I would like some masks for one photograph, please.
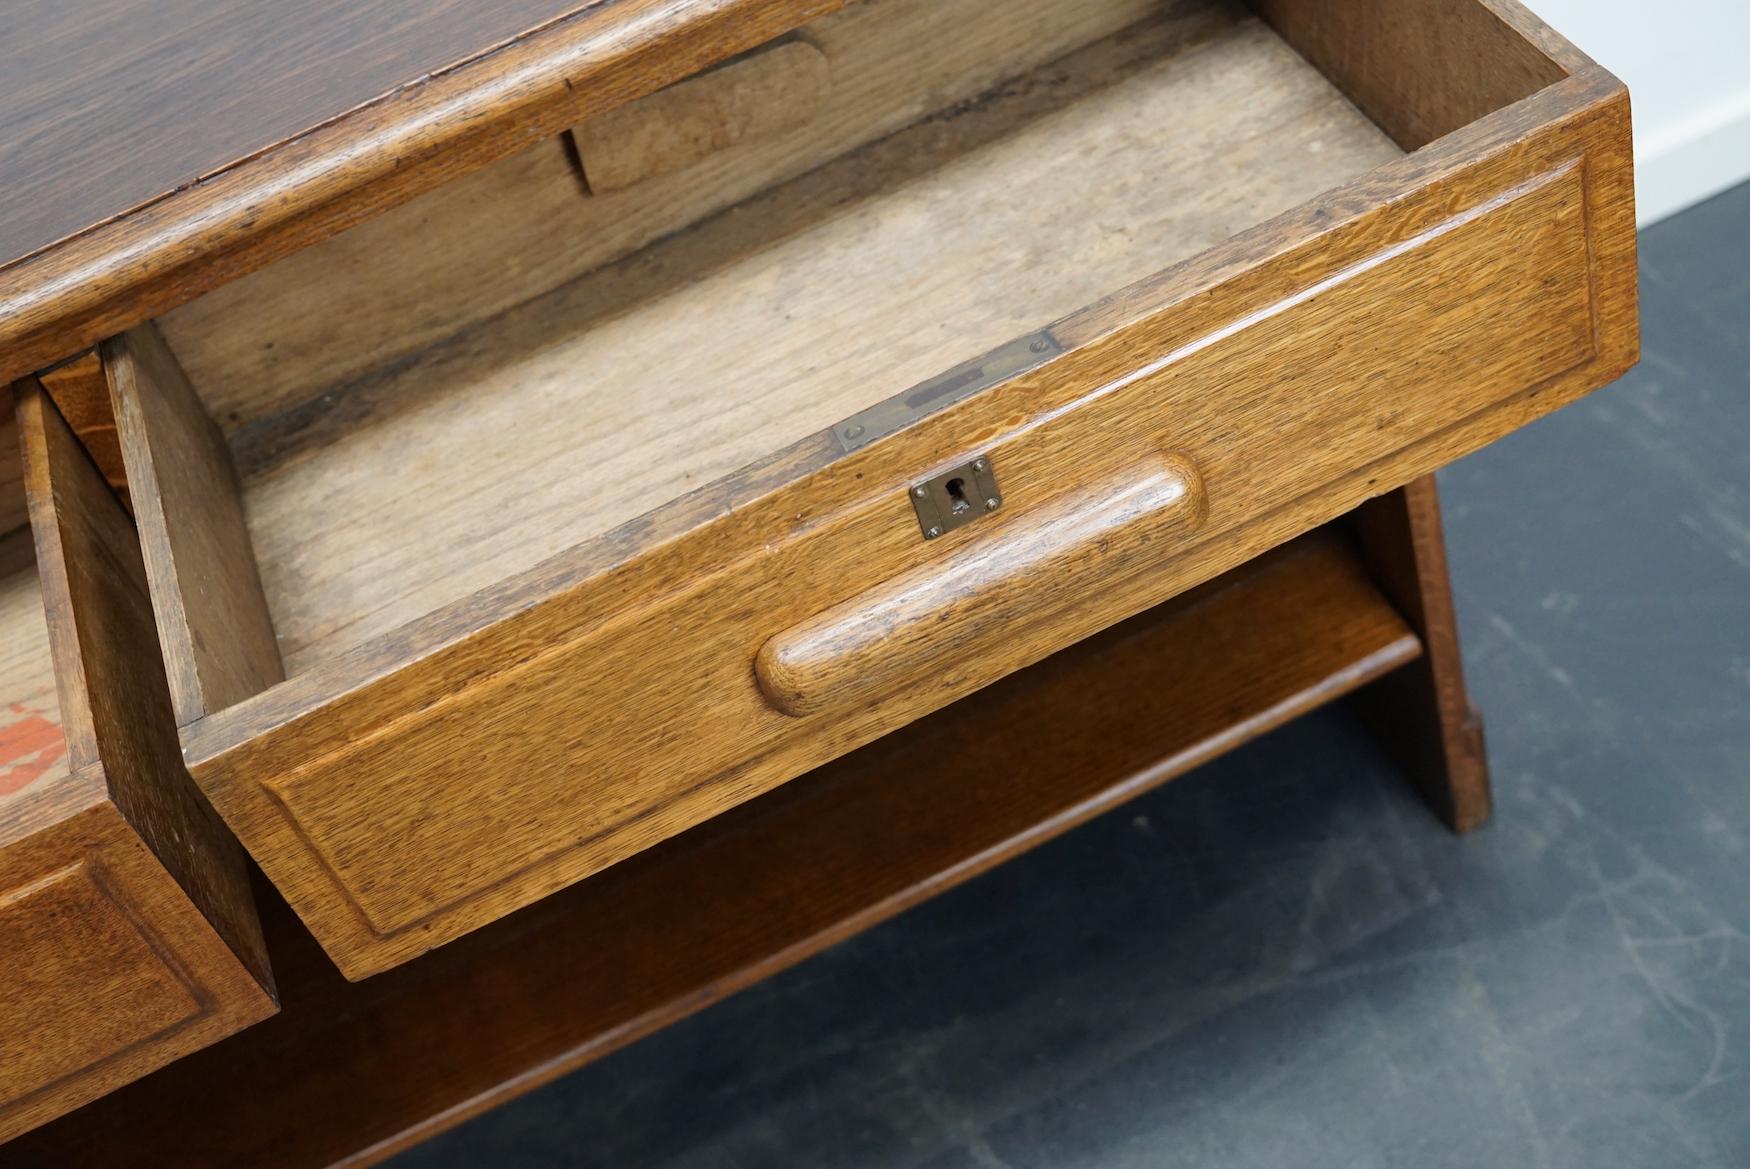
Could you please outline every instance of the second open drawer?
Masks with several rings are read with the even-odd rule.
[[[381,970],[624,858],[1405,483],[1616,376],[1636,355],[1632,188],[1626,93],[1511,3],[1262,3],[1256,16],[1223,4],[1033,3],[997,22],[991,0],[925,5],[872,0],[803,29],[815,117],[608,192],[586,188],[599,128],[582,135],[582,177],[566,148],[542,146],[210,295],[103,348],[188,763],[200,786],[349,977]]]
[[[11,392],[0,395],[0,429],[19,439],[30,525],[0,531],[0,971],[0,1143],[273,1014],[274,988],[243,853],[182,770],[135,531],[124,509],[34,380],[20,390],[16,419]]]

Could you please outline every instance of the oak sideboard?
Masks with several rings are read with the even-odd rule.
[[[1464,832],[1490,814],[1486,753],[1463,679],[1433,471],[1624,373],[1639,350],[1628,92],[1513,0],[386,0],[376,3],[73,0],[0,13],[0,477],[0,1165],[312,1168],[364,1165],[703,1007],[1327,701],[1358,703],[1439,817]]]

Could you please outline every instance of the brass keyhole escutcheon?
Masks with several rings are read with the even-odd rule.
[[[935,539],[952,530],[999,509],[1003,501],[991,459],[981,456],[968,463],[951,469],[912,487],[909,493],[924,539]]]

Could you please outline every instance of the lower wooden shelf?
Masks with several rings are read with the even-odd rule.
[[[1358,553],[1338,530],[1312,534],[510,918],[365,983],[346,983],[282,904],[266,913],[283,1000],[282,1014],[136,1083],[6,1147],[6,1165],[208,1166],[296,1169],[369,1164],[752,984],[1258,735],[1421,656],[1423,645],[1370,579]]]

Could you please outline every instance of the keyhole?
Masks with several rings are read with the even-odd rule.
[[[959,515],[969,510],[972,506],[965,496],[965,480],[961,478],[954,478],[947,481],[945,488],[950,500],[950,510],[952,514]]]

